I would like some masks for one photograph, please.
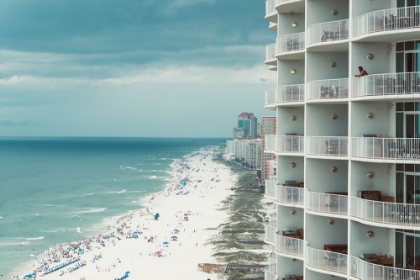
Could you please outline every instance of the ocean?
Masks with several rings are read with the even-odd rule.
[[[218,146],[223,144],[223,139],[181,139],[159,138],[0,138],[0,279],[6,279],[11,273],[16,272],[23,263],[30,262],[36,256],[55,244],[72,241],[94,235],[105,229],[107,224],[113,224],[117,217],[131,210],[147,207],[148,199],[152,193],[163,190],[171,175],[170,171],[173,161],[206,146]]]

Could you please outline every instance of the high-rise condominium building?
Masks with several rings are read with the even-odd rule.
[[[244,128],[245,130],[245,137],[256,138],[257,136],[257,117],[255,117],[253,113],[242,112],[238,117],[238,128]]]
[[[277,160],[277,176],[266,181],[266,196],[274,200],[275,212],[267,219],[265,241],[274,247],[266,272],[266,279],[289,279],[330,280],[332,275],[337,279],[420,279],[420,60],[420,0],[266,0],[266,17],[269,22],[269,28],[277,33],[277,43],[267,46],[266,64],[278,75],[277,87],[266,92],[266,107],[277,111],[277,132],[265,140],[265,151],[275,153]]]
[[[261,119],[261,134],[262,144],[264,147],[266,138],[267,135],[271,135],[276,133],[276,117],[270,116],[263,116]],[[263,153],[262,156],[261,168],[262,174],[263,179],[269,179],[270,175],[273,175],[273,168],[269,168],[271,163],[275,158],[274,153]]]

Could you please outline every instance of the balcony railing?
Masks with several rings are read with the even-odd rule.
[[[275,106],[276,102],[277,93],[276,89],[270,89],[265,92],[265,106]]]
[[[308,151],[307,152],[308,155],[324,156],[341,157],[348,157],[348,137],[318,136],[311,136],[307,137],[309,142],[307,146]]]
[[[266,136],[265,145],[265,150],[280,153],[285,153],[298,154],[304,152],[304,136],[292,135],[275,135],[271,134]]]
[[[293,52],[300,51],[305,49],[305,32],[301,32],[303,33],[298,33],[279,36],[277,39],[277,53]]]
[[[269,180],[265,180],[265,195],[269,196],[274,198],[276,194],[276,190],[277,184],[276,179],[267,179]]]
[[[386,96],[402,95],[407,96],[420,93],[420,72],[410,72],[408,73],[391,73],[370,75],[357,78],[353,78],[353,82],[352,97],[363,97]]]
[[[304,188],[296,187],[282,186],[278,186],[276,189],[277,193],[276,195],[277,201],[286,204],[300,205],[304,205]]]
[[[275,106],[276,104],[287,103],[300,102],[304,102],[305,90],[305,86],[302,84],[296,84],[298,85],[293,85],[281,86],[276,89],[271,89],[266,91],[265,96],[265,106]]]
[[[420,138],[386,138],[354,137],[352,140],[352,156],[360,158],[381,159],[395,159],[416,160],[420,160]]]
[[[275,8],[279,1],[280,0],[266,0],[266,16],[272,15],[273,14],[277,12]]]
[[[308,27],[309,36],[309,40],[308,45],[325,42],[332,42],[349,39],[349,34],[347,26],[348,24],[348,19],[343,20],[314,24]]]
[[[273,44],[267,45],[266,48],[266,61],[270,61],[276,59],[275,57],[276,45],[274,42]]]
[[[420,226],[420,205],[399,203],[394,203],[375,201],[354,197],[352,197],[351,200],[352,206],[351,215],[358,218],[365,220],[374,222],[382,224],[388,224],[410,226]]]
[[[275,246],[276,250],[277,251],[281,253],[287,254],[303,258],[304,254],[304,241],[301,239],[287,237],[279,235],[277,235]]]
[[[414,7],[395,8],[383,10],[372,12],[365,14],[353,19],[353,33],[354,37],[362,36],[367,34],[379,32],[390,31],[394,31],[413,28],[420,26],[420,6],[412,6]]]
[[[276,102],[279,103],[287,103],[300,102],[304,102],[305,92],[305,86],[302,84],[298,84],[294,85],[280,86],[277,89],[276,98]]]
[[[265,272],[265,280],[277,280],[276,268],[276,264],[272,264],[267,266],[266,265]]]
[[[348,196],[344,195],[340,195],[325,193],[319,193],[307,191],[306,202],[306,206],[308,210],[319,212],[335,214],[340,215],[347,215],[348,207]]]
[[[370,263],[356,257],[351,256],[351,276],[363,280],[389,279],[400,279],[415,280],[420,279],[420,271],[393,267],[379,265]]]
[[[325,80],[313,81],[309,82],[309,92],[307,95],[307,100],[328,99],[339,99],[348,98],[348,78],[342,79],[335,79]]]
[[[326,270],[338,273],[347,274],[347,262],[348,256],[344,254],[327,251],[315,249],[306,246],[306,252],[305,259],[307,264],[312,267],[324,270]]]
[[[265,224],[265,241],[272,243],[275,243],[275,238],[277,229],[276,227],[276,223],[275,221],[271,221]]]

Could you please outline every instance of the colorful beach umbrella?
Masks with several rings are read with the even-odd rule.
[[[166,241],[163,242],[164,245],[168,245],[170,243]]]

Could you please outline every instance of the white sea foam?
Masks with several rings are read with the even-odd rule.
[[[14,246],[19,245],[26,246],[30,245],[30,243],[28,240],[27,242],[13,243],[1,243],[0,241],[0,246]]]
[[[81,216],[77,215],[72,215],[68,217],[72,218],[79,218]]]
[[[33,214],[36,216],[37,216],[41,215],[38,213]]]
[[[66,205],[61,205],[49,204],[45,204],[41,206],[46,207],[66,207]]]
[[[148,179],[155,179],[159,178],[155,175],[150,175],[152,176],[148,176]]]
[[[81,230],[80,226],[79,228],[78,226],[76,229],[76,232],[81,233],[82,233]]]
[[[85,197],[86,196],[91,196],[95,194],[93,193],[89,193],[88,194],[84,194],[80,195]]]
[[[122,194],[127,192],[127,190],[123,189],[125,190],[117,191],[111,191],[104,193],[107,194]]]
[[[103,212],[108,208],[89,208],[91,209],[75,212],[74,211],[73,215],[93,213]]]

